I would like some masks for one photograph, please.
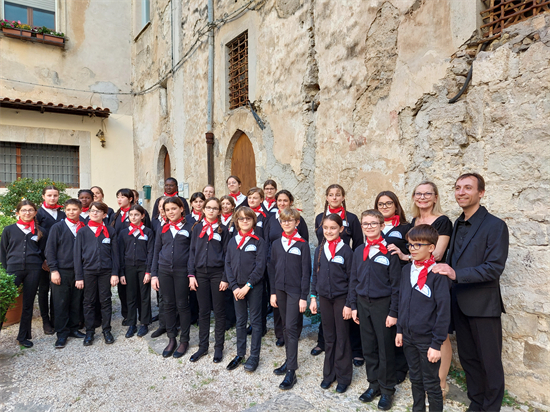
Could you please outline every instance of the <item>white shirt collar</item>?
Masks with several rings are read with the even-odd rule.
[[[57,220],[58,213],[58,209],[50,209],[46,208],[43,204],[41,205],[42,209],[43,209],[50,214],[53,218]]]
[[[376,245],[370,246],[369,253],[369,258],[371,258],[375,256],[376,254],[380,252],[380,249],[378,244]],[[387,244],[385,240],[384,239],[381,243],[385,246],[387,246]],[[367,246],[368,245],[366,241],[365,242],[365,246]]]
[[[283,247],[286,253],[287,252],[288,252],[291,247],[297,242],[296,240],[292,240],[290,244],[288,244],[288,239],[283,236],[281,236],[281,239]],[[300,234],[298,233],[297,233],[292,237],[297,238],[301,238]]]
[[[248,197],[242,193],[241,193],[237,196],[236,203],[236,207],[240,205],[240,204],[244,202],[244,200]]]
[[[276,201],[272,203],[271,207],[269,207],[269,202],[266,200],[264,200],[263,203],[264,206],[267,211],[271,211],[272,209],[277,207],[276,202]]]
[[[141,236],[141,234],[139,230],[137,230],[132,233],[135,237]],[[145,225],[141,225],[140,229],[143,231],[145,227]],[[130,225],[128,228],[129,233],[133,228]]]
[[[71,231],[76,238],[76,230],[78,223],[75,223],[77,224],[70,222],[66,217],[64,220],[67,226]]]
[[[89,211],[85,212],[83,212],[85,211],[81,212],[80,216],[82,216],[84,218],[88,218],[89,216]]]
[[[411,286],[413,287],[417,284],[419,275],[421,271],[423,268],[423,266],[417,267],[413,262],[411,265],[410,278]],[[436,264],[437,263],[435,263],[428,268],[428,274]]]
[[[226,220],[222,214],[221,218],[222,224],[226,226],[228,225],[231,220],[232,216],[232,215],[227,218]]]
[[[198,214],[196,214],[193,210],[191,214],[193,218],[197,221],[199,221],[201,216]]]
[[[25,228],[25,226],[18,223],[17,224],[17,225],[22,231],[25,235],[30,234],[28,233],[32,233],[31,232],[30,228]]]
[[[181,230],[183,226],[183,222],[181,222],[176,225],[177,226],[177,230],[173,225],[170,225],[170,230],[173,237]]]
[[[242,238],[242,237],[237,231],[237,235],[236,233],[235,238],[237,245],[241,242]],[[248,235],[245,240],[241,246],[240,249],[244,249],[243,248],[248,242],[251,239]],[[253,230],[251,234],[253,235],[255,234]]]
[[[323,249],[324,252],[326,257],[329,262],[332,260],[332,256],[330,252],[329,247],[328,241],[325,241]],[[336,248],[336,252],[335,257],[338,252],[343,246],[344,244],[344,242],[341,238],[340,241],[337,245]]]
[[[389,222],[387,222],[382,230],[383,234],[387,234],[388,233],[394,228],[393,223],[392,225],[390,220]]]

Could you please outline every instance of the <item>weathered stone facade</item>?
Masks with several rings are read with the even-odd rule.
[[[393,189],[408,208],[413,187],[423,179],[435,180],[440,189],[444,211],[454,220],[460,214],[451,189],[455,178],[464,171],[478,171],[486,177],[488,190],[483,204],[509,224],[511,236],[510,258],[501,282],[507,314],[503,316],[505,369],[509,391],[534,404],[550,406],[547,386],[550,379],[550,284],[548,273],[550,129],[550,15],[542,15],[508,29],[502,38],[476,57],[470,88],[455,105],[447,102],[461,87],[477,49],[466,45],[478,27],[480,1],[382,0],[338,2],[327,0],[278,0],[225,2],[214,1],[216,23],[214,85],[215,182],[218,193],[225,193],[225,178],[229,175],[232,151],[239,131],[245,132],[253,144],[258,183],[270,177],[295,194],[310,227],[324,204],[324,190],[335,181],[346,187],[348,208],[356,213],[371,207],[379,190]],[[173,175],[190,184],[190,192],[199,190],[207,183],[205,142],[208,82],[207,77],[208,47],[205,32],[207,9],[204,1],[190,0],[179,6],[167,0],[152,1],[152,22],[134,42],[134,90],[144,90],[161,80],[161,86],[134,98],[134,124],[137,185],[153,184],[153,198],[161,192],[156,182],[161,178],[163,145],[171,156]],[[225,45],[246,29],[249,35],[249,95],[266,127],[261,130],[248,108],[228,110]],[[251,9],[233,17],[231,13],[249,3]]]

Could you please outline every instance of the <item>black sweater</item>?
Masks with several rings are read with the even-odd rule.
[[[80,229],[77,234],[74,252],[74,267],[76,280],[83,280],[85,274],[90,274],[109,273],[113,276],[119,276],[120,264],[120,257],[116,230],[108,225],[109,238],[104,237],[103,229],[97,239],[94,233],[88,225]]]
[[[281,290],[290,293],[300,294],[300,299],[306,300],[308,292],[311,275],[311,256],[308,242],[297,242],[291,246],[287,253],[280,239],[272,243],[270,266],[268,272],[271,288],[271,294],[275,294],[275,290]],[[285,242],[289,241],[285,238]]]
[[[156,233],[151,271],[152,276],[157,277],[161,268],[164,272],[175,273],[187,273],[187,268],[188,264],[192,229],[194,223],[186,220],[181,230],[173,236],[170,229],[162,234],[162,225]]]
[[[357,309],[357,295],[374,299],[378,298],[391,297],[389,316],[397,318],[398,311],[400,278],[401,278],[401,266],[397,255],[391,255],[389,251],[385,256],[381,251],[372,257],[363,261],[363,251],[366,245],[364,244],[354,251],[354,253],[348,300],[353,311]]]
[[[53,225],[49,233],[45,252],[48,265],[51,271],[57,271],[60,269],[65,269],[74,270],[74,248],[76,240],[76,237],[66,223],[64,220]],[[86,228],[82,228],[78,231],[85,229]]]
[[[44,252],[47,240],[47,230],[41,227],[38,227],[42,233],[42,237],[38,239],[37,234],[30,232],[26,235],[15,223],[4,228],[0,242],[0,261],[3,267],[8,273],[13,274],[15,271],[40,269],[45,259]]]
[[[160,197],[156,199],[156,200],[153,207],[151,218],[153,220],[157,218],[159,214],[158,208],[158,204],[161,197]],[[190,210],[189,205],[185,198],[178,196],[182,201],[184,206],[184,211],[183,215],[186,215],[190,213]]]
[[[267,250],[267,244],[260,236],[258,240],[250,238],[242,248],[237,248],[237,242],[235,237],[232,237],[228,244],[225,261],[225,276],[232,290],[243,287],[248,282],[254,287],[262,282],[266,266]]]
[[[130,229],[123,230],[118,234],[119,248],[121,259],[121,273],[124,273],[127,266],[131,266],[135,267],[145,265],[146,267],[146,273],[150,273],[152,264],[155,239],[155,236],[152,229],[143,226],[142,230],[145,236],[134,236],[135,232],[130,235]]]
[[[349,283],[351,274],[353,259],[353,251],[346,243],[336,252],[335,257],[329,261],[324,250],[325,244],[322,244],[316,248],[314,258],[314,263],[311,287],[311,294],[317,296],[321,296],[328,299],[333,299],[344,295],[348,295],[349,289]],[[346,300],[346,306],[350,307],[348,302]]]
[[[189,276],[195,276],[196,272],[205,273],[210,270],[218,270],[223,271],[225,264],[225,257],[228,243],[230,238],[230,234],[225,226],[221,225],[214,229],[213,238],[209,242],[207,233],[201,238],[199,237],[203,227],[202,221],[195,226],[192,234],[190,252],[188,263],[188,270]]]
[[[37,221],[39,226],[44,228],[48,230],[55,224],[63,220],[66,216],[64,212],[57,208],[57,218],[55,219],[45,210],[43,206],[38,208],[36,216]]]
[[[408,255],[410,253],[407,247],[407,242],[406,235],[412,226],[408,223],[404,224],[400,224],[399,226],[391,228],[385,235],[382,231],[382,236],[388,245],[391,244],[395,244],[400,250],[403,254]],[[408,263],[407,259],[404,261],[400,260],[401,265],[402,267]]]
[[[130,224],[129,217],[129,212],[127,212],[125,217],[123,221],[121,218],[121,214],[117,217],[116,213],[112,215],[111,220],[110,218],[109,226],[113,227],[116,231],[117,235],[118,234],[124,229],[128,228]],[[113,224],[114,221],[114,226]]]
[[[414,341],[429,344],[434,350],[440,350],[442,343],[446,340],[451,318],[451,296],[450,292],[451,282],[448,277],[436,274],[430,271],[422,291],[418,290],[418,285],[411,286],[410,276],[412,263],[408,263],[402,270],[399,304],[399,314],[397,324],[397,332]]]
[[[340,235],[341,239],[354,250],[363,244],[364,238],[360,222],[356,215],[350,212],[346,211],[346,219],[344,222],[344,231]],[[319,246],[322,242],[324,237],[322,226],[322,220],[325,213],[321,213],[316,216],[315,222],[316,234]]]

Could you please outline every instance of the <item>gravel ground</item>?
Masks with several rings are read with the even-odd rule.
[[[272,370],[283,362],[285,357],[285,349],[276,347],[271,318],[268,324],[269,332],[263,339],[260,366],[254,374],[246,373],[242,367],[228,372],[225,367],[236,354],[235,329],[227,332],[223,363],[217,365],[212,362],[213,342],[208,356],[194,364],[188,361],[198,346],[198,327],[191,326],[191,348],[182,359],[163,358],[159,354],[167,343],[166,335],[156,339],[134,337],[128,340],[124,336],[127,328],[122,326],[116,300],[112,326],[116,343],[106,346],[98,329],[93,347],[83,347],[82,340],[70,339],[66,348],[59,350],[54,349],[55,336],[44,336],[40,317],[33,319],[33,349],[20,349],[16,341],[18,325],[8,327],[0,332],[0,409],[4,411],[48,411],[53,410],[100,411],[162,411],[174,409],[186,411],[325,411],[343,411],[376,410],[376,404],[363,404],[357,399],[368,386],[364,368],[354,368],[353,382],[345,394],[336,394],[335,385],[327,391],[321,389],[323,355],[313,357],[308,353],[315,344],[317,325],[311,325],[306,317],[299,347],[298,383],[291,391],[283,392],[277,388],[283,377],[273,375]],[[397,388],[393,411],[411,411],[412,401],[410,384],[408,379]],[[465,404],[447,400],[445,411],[465,411]],[[459,397],[464,395],[457,391]]]

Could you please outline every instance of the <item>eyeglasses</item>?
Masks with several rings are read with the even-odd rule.
[[[103,211],[95,209],[93,209],[89,211],[89,214],[97,214],[104,213]]]
[[[35,212],[35,210],[33,209],[21,209],[19,212],[19,213],[24,214],[30,214]]]
[[[418,250],[423,246],[428,246],[431,244],[419,243],[408,243],[407,246],[408,249],[413,250]]]
[[[423,197],[427,199],[431,198],[434,194],[435,193],[429,192],[424,192],[426,193],[419,192],[415,192],[414,194],[415,198],[419,199]]]
[[[377,204],[378,208],[382,209],[383,208],[391,208],[394,204],[394,202],[393,201],[389,201],[384,203],[382,202],[380,202]]]
[[[218,207],[214,207],[206,206],[204,209],[208,211],[218,211],[219,209]]]
[[[293,220],[281,220],[281,224],[293,224],[297,221]]]
[[[252,218],[248,217],[241,217],[237,219],[240,222],[248,222],[253,220]]]
[[[380,223],[378,222],[369,222],[371,223],[366,222],[368,223],[363,223],[360,225],[364,228],[374,228],[380,225]]]

